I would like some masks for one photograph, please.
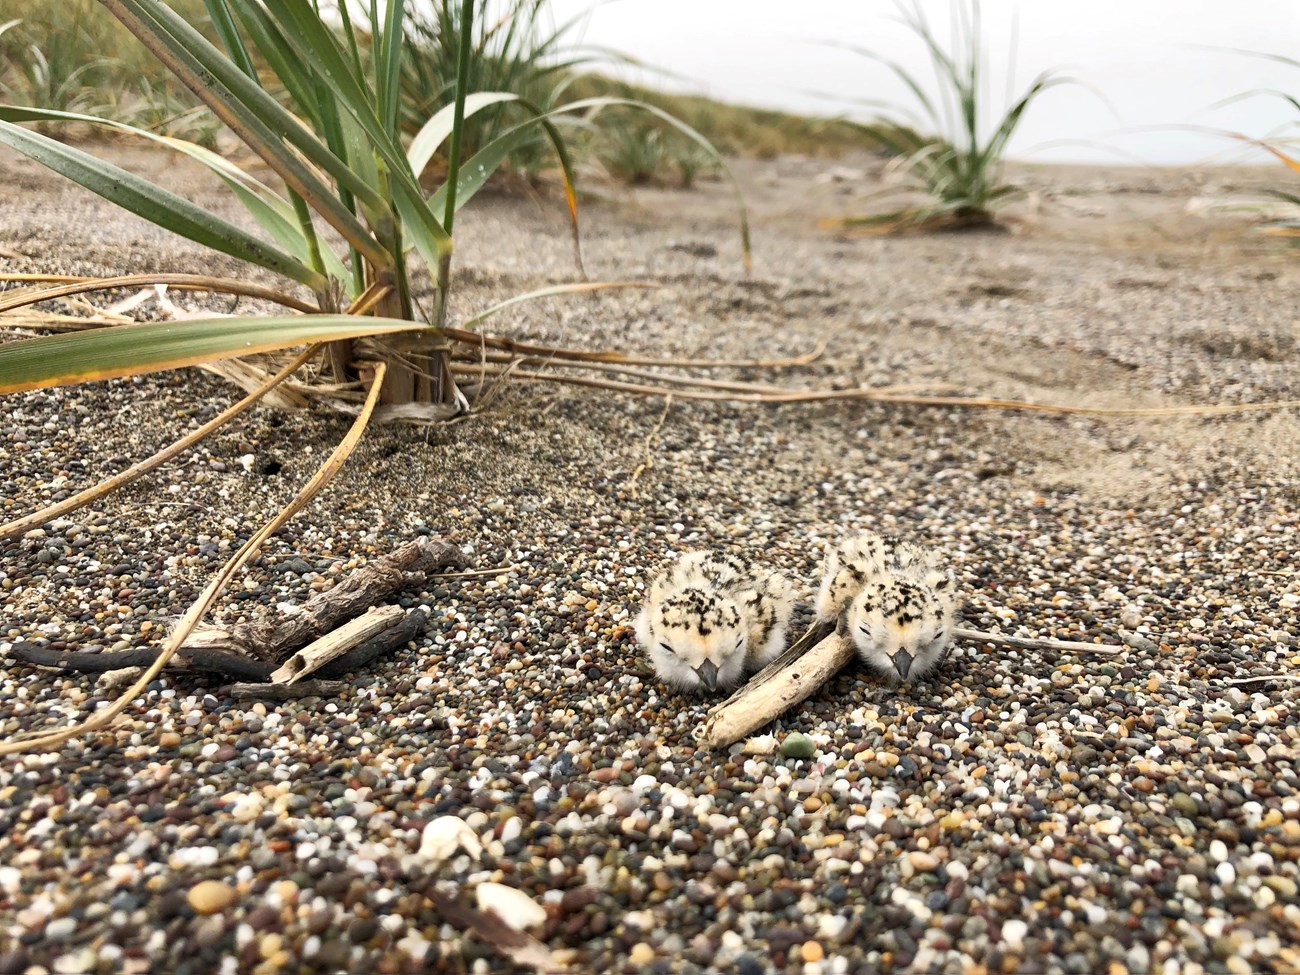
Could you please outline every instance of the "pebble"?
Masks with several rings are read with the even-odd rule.
[[[638,942],[631,949],[629,953],[629,960],[632,964],[640,966],[646,966],[651,964],[655,958],[655,951],[647,942]]]
[[[800,956],[804,962],[811,963],[820,962],[824,957],[824,952],[822,947],[818,941],[807,941],[802,944],[799,949]]]
[[[801,732],[792,732],[785,737],[780,746],[781,756],[788,758],[811,758],[815,752],[815,745],[811,738]]]
[[[200,915],[215,914],[231,906],[238,898],[238,892],[234,887],[220,881],[208,880],[199,883],[190,889],[186,897],[187,902]]]

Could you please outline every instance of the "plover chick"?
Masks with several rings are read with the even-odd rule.
[[[637,638],[646,650],[658,678],[675,689],[702,692],[732,689],[783,651],[794,598],[788,582],[778,573],[758,572],[737,557],[707,552],[690,552],[669,563],[655,577],[648,588],[645,603],[635,625]]]
[[[915,545],[869,532],[844,540],[826,555],[816,609],[820,624],[838,623],[855,645],[862,662],[895,685],[919,680],[943,660],[951,642],[956,606],[954,578],[937,567],[934,554]]]

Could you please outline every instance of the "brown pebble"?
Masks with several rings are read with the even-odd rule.
[[[825,953],[818,941],[807,941],[801,947],[800,952],[804,962],[817,962],[823,959]]]
[[[231,886],[217,880],[207,880],[199,883],[188,892],[186,900],[199,915],[207,915],[219,912],[233,904],[238,897],[238,892]]]

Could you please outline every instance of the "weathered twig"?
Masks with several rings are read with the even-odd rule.
[[[14,645],[7,655],[20,662],[81,674],[103,674],[126,669],[152,666],[161,654],[161,647],[151,647],[115,653],[98,654],[59,651],[23,642]],[[342,677],[365,666],[372,661],[411,641],[422,631],[429,616],[419,608],[408,611],[401,621],[322,666],[317,672],[317,677],[333,679]],[[257,683],[269,681],[276,664],[225,651],[182,647],[167,662],[167,670],[211,674],[242,682]]]
[[[348,686],[346,682],[334,680],[321,680],[311,679],[292,684],[252,683],[237,683],[231,686],[230,694],[233,699],[240,701],[250,700],[257,701],[284,701],[312,697],[336,697]]]
[[[385,602],[400,590],[423,581],[424,575],[436,569],[464,566],[463,556],[454,544],[422,536],[358,570],[332,588],[315,595],[293,614],[268,621],[239,624],[229,627],[206,627],[196,631],[186,642],[187,647],[198,649],[222,649],[278,663],[288,655],[376,605]]]
[[[59,651],[19,641],[8,651],[8,656],[22,663],[85,674],[102,674],[129,668],[152,666],[162,649],[156,646],[111,653],[92,653]],[[255,681],[268,679],[274,665],[238,654],[220,650],[189,649],[182,647],[168,662],[168,670],[204,672],[222,675],[238,680]]]
[[[710,710],[697,736],[701,745],[706,748],[725,747],[765,725],[790,708],[812,695],[840,671],[856,655],[853,643],[832,632],[807,649],[802,640],[798,642],[725,701]]]
[[[463,905],[449,895],[431,887],[427,895],[444,921],[464,931],[470,931],[487,944],[491,945],[517,965],[529,967],[540,975],[555,975],[568,971],[568,967],[557,958],[543,942],[505,922],[494,910],[479,910]]]
[[[401,621],[405,615],[400,607],[393,605],[373,607],[362,615],[345,623],[296,652],[269,676],[272,683],[294,684],[362,643],[383,633]]]
[[[407,612],[405,619],[379,635],[363,643],[322,667],[317,673],[319,677],[337,678],[362,668],[374,660],[404,645],[414,639],[427,625],[429,617],[424,610],[416,608]]]
[[[1115,645],[1065,641],[1037,638],[1028,638],[1005,635],[997,633],[955,628],[953,634],[955,639],[969,642],[999,645],[1032,650],[1050,650],[1073,653],[1091,653],[1105,655],[1120,655],[1124,653],[1124,647]]]

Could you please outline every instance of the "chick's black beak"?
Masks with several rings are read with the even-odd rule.
[[[907,679],[913,660],[912,655],[905,650],[899,650],[892,658],[895,668],[901,680]]]
[[[713,691],[717,689],[718,668],[712,661],[707,661],[699,667],[694,669],[704,685],[709,691]]]

